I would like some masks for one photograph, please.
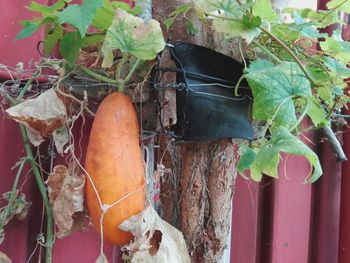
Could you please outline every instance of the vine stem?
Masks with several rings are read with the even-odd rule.
[[[280,64],[282,62],[278,57],[268,50],[265,46],[261,45],[258,41],[254,40],[251,42],[253,43],[261,49],[268,55],[277,63]]]
[[[299,118],[298,120],[293,127],[291,127],[289,131],[291,132],[298,128],[298,127],[302,122],[308,112],[310,107],[310,103],[309,99],[306,98],[306,104],[305,108],[303,112]]]
[[[52,263],[53,235],[53,217],[51,205],[47,196],[45,184],[42,178],[36,162],[32,152],[31,146],[29,142],[28,137],[25,126],[23,124],[19,124],[20,129],[23,142],[25,147],[26,155],[26,159],[30,164],[38,187],[43,201],[46,213],[47,221],[46,241],[45,244],[46,249],[45,258],[45,263]],[[13,106],[17,104],[19,100],[15,100],[9,96],[7,96],[9,103]],[[24,96],[25,92],[21,92],[21,96]],[[30,87],[30,83],[26,89],[26,90]],[[17,175],[15,180],[16,182]]]
[[[46,191],[46,187],[34,158],[31,147],[29,143],[28,136],[24,124],[19,124],[20,128],[22,137],[26,152],[28,161],[30,162],[31,167],[43,201],[45,208],[47,220],[47,227],[45,247],[46,247],[46,252],[45,257],[46,263],[51,263],[52,261],[53,236],[53,219],[52,210]]]
[[[141,61],[140,59],[137,59],[125,79],[119,80],[119,84],[118,89],[119,92],[124,92],[125,83],[126,85],[130,80],[132,76],[138,67]]]
[[[292,50],[281,40],[276,36],[268,30],[262,27],[259,27],[260,31],[261,29],[262,31],[273,39],[287,51],[289,55],[293,56],[292,57],[299,66],[309,81],[311,82],[313,86],[318,86],[318,85],[314,80],[310,74],[308,73],[306,69],[302,63]]]
[[[77,65],[78,68],[86,74],[100,81],[115,85],[119,83],[115,80],[111,79],[96,72],[86,67],[79,65]]]
[[[15,178],[9,199],[8,203],[4,211],[2,218],[0,218],[0,230],[3,229],[5,222],[9,216],[11,207],[15,199],[16,195],[17,188],[21,174],[22,174],[25,163],[29,160],[26,157],[21,163],[18,170],[16,175]]]

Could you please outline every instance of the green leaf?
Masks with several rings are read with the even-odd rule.
[[[64,30],[63,29],[61,26],[57,26],[53,31],[47,34],[44,40],[44,50],[45,56],[51,55],[50,54],[51,52],[56,43],[63,37]]]
[[[104,8],[98,8],[92,22],[93,27],[100,29],[107,30],[111,25],[113,20],[114,14],[113,8],[111,12],[108,9]]]
[[[244,171],[250,168],[251,164],[255,161],[256,157],[256,153],[248,146],[244,144],[242,144],[241,146],[240,144],[239,152],[240,158],[238,163],[237,164],[237,170],[239,174],[243,175]]]
[[[337,23],[342,23],[341,19],[339,17],[337,12],[332,12],[321,10],[316,11],[312,10],[311,11],[307,13],[307,18],[312,21],[318,23],[314,25],[318,27],[316,28],[324,28],[330,25]]]
[[[298,32],[305,37],[316,41],[320,38],[324,38],[328,36],[328,34],[324,33],[320,33],[318,29],[316,27],[314,22],[311,22],[304,19],[299,13],[295,11],[293,14],[293,18],[295,22],[295,24],[288,25],[290,29]]]
[[[186,3],[188,4],[184,4],[178,7],[171,13],[170,12],[169,18],[164,21],[164,24],[166,27],[168,31],[169,29],[175,20],[177,16],[181,14],[185,14],[189,11],[194,7],[193,3]]]
[[[92,22],[93,18],[96,13],[97,8],[102,7],[103,3],[102,0],[84,0],[82,4],[83,5],[78,5],[74,4],[69,6],[60,13],[58,17],[59,21],[60,24],[67,23],[68,23],[72,25],[78,29],[81,36],[81,37],[85,37],[84,36],[88,27]]]
[[[78,31],[73,31],[75,32],[70,32],[64,35],[60,43],[60,51],[61,55],[65,58],[70,66],[71,66],[75,63],[79,53],[79,51],[83,44],[83,42],[80,35]]]
[[[330,9],[334,9],[338,11],[342,11],[346,13],[350,13],[350,1],[348,0],[332,0],[327,3],[327,7]]]
[[[256,181],[260,181],[263,173],[264,174],[278,179],[278,165],[280,157],[280,153],[283,152],[296,155],[300,155],[305,156],[313,167],[313,171],[312,175],[306,178],[304,182],[315,182],[322,174],[322,170],[317,154],[315,153],[301,141],[290,133],[289,130],[283,127],[279,127],[273,132],[271,136],[271,140],[260,149],[256,156],[255,161],[251,165],[251,175],[252,179]]]
[[[273,9],[270,0],[256,0],[255,3],[252,8],[252,12],[254,16],[259,16],[262,20],[266,20],[270,22],[278,21],[277,20],[278,17],[275,11]]]
[[[119,8],[129,13],[129,14],[138,15],[142,13],[143,12],[141,6],[137,5],[133,7],[129,4],[125,2],[117,1],[103,0],[104,4],[104,7],[102,8],[106,8],[109,10],[113,11]],[[137,3],[138,5],[142,0]]]
[[[350,77],[350,69],[346,67],[346,66],[335,59],[327,56],[322,56],[321,59],[324,62],[325,66],[335,74],[340,77],[345,79]]]
[[[301,33],[297,31],[289,24],[290,25],[282,24],[273,24],[272,29],[272,33],[278,37],[279,39],[283,39],[286,42],[293,42],[293,43],[298,40],[301,36]]]
[[[241,37],[246,40],[248,44],[252,42],[255,38],[259,36],[261,32],[258,28],[249,28],[242,22],[231,20],[216,17],[213,22],[213,26],[216,31],[220,33],[224,33],[226,37],[231,38],[237,37]]]
[[[15,40],[19,40],[30,36],[38,30],[42,26],[46,24],[51,23],[55,21],[55,18],[51,17],[47,17],[42,20],[35,21],[25,20],[21,21],[20,24],[24,27],[16,37]]]
[[[225,15],[229,15],[235,17],[239,17],[243,14],[242,9],[242,8],[238,3],[236,0],[195,0],[194,3],[196,8],[201,10],[208,14],[209,14],[214,11],[219,11],[223,14]]]
[[[324,68],[317,64],[313,65],[307,65],[306,68],[307,72],[310,74],[313,79],[317,80],[318,83],[325,83],[330,81],[331,77],[332,76],[328,74],[327,75],[328,71],[324,69]]]
[[[23,26],[23,28],[16,37],[15,40],[18,40],[23,39],[30,36],[36,31],[40,28],[41,25],[39,23],[35,23],[29,20],[23,20],[25,21],[21,21],[21,23]]]
[[[271,63],[260,61],[262,59],[258,59],[249,66],[247,77],[246,78],[252,90],[254,99],[253,106],[253,118],[257,120],[270,121],[274,118],[274,126],[281,126],[290,127],[296,122],[295,107],[293,100],[296,97],[306,97],[311,96],[311,89],[310,84],[297,64],[293,62],[283,62],[276,66],[272,67]],[[264,64],[268,65],[268,68],[261,68]]]
[[[155,58],[157,53],[163,50],[165,46],[165,44],[159,22],[152,19],[146,23],[140,18],[129,14],[121,9],[117,9],[113,22],[107,32],[105,40],[103,44],[102,51],[104,56],[103,67],[109,67],[112,65],[113,57],[113,49],[119,49],[124,53],[128,53],[142,60],[151,60]]]
[[[245,69],[246,71],[246,73],[255,73],[253,72],[263,70],[267,69],[276,67],[275,66],[272,62],[264,59],[257,59],[249,65],[249,67]]]
[[[326,113],[319,100],[312,96],[308,98],[309,108],[307,114],[310,118],[313,123],[316,127],[322,127],[328,125],[329,122],[326,117]]]
[[[261,18],[259,16],[251,18],[247,15],[244,15],[243,18],[243,23],[247,28],[252,29],[256,28],[260,26],[261,26],[262,22]]]
[[[66,2],[70,2],[66,0],[60,0],[58,1],[52,5],[51,6],[43,5],[33,1],[31,3],[28,7],[29,10],[35,12],[40,12],[43,16],[44,17],[52,15],[54,12],[65,7]]]
[[[323,41],[320,42],[320,46],[322,50],[323,51],[330,56],[331,56],[343,63],[345,65],[350,62],[350,43],[342,40],[338,40],[337,38],[338,37],[333,35],[333,37],[328,37]]]
[[[85,35],[85,37],[83,39],[83,47],[93,46],[100,43],[104,43],[103,42],[105,38],[105,36],[103,35],[93,35],[89,36]]]

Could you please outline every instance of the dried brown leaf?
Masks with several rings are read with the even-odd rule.
[[[63,155],[64,151],[64,147],[69,141],[69,136],[68,131],[66,126],[64,126],[62,127],[57,129],[53,131],[52,136],[53,134],[53,139],[58,153],[62,155]]]
[[[12,263],[11,259],[5,254],[4,253],[0,251],[0,263]]]
[[[188,254],[186,244],[182,233],[160,218],[152,206],[148,206],[143,212],[124,221],[119,227],[124,231],[131,231],[135,237],[135,241],[129,245],[125,246],[124,249],[128,250],[131,254],[132,258],[131,262],[134,263],[190,263],[190,258]]]
[[[85,176],[78,170],[74,169],[74,165],[70,165],[68,169],[62,165],[57,165],[54,169],[52,174],[48,178],[47,182],[50,201],[53,208],[53,217],[58,230],[57,230],[56,234],[59,239],[69,235],[75,231],[82,229],[84,226],[86,215],[84,211],[84,194]]]
[[[65,102],[61,99],[53,89],[49,89],[41,94],[37,98],[25,100],[25,101],[6,110],[7,115],[12,119],[16,121],[25,125],[28,133],[28,137],[31,143],[35,146],[40,145],[44,140],[44,139],[51,135],[54,130],[63,126],[67,118],[67,111]]]
[[[24,193],[17,193],[17,195],[14,200],[14,201],[11,205],[11,207],[7,216],[6,218],[5,214],[5,210],[7,209],[3,209],[0,214],[0,220],[3,221],[3,225],[5,225],[15,216],[20,220],[24,220],[29,210],[31,203],[26,200],[26,197]],[[7,192],[2,194],[3,198],[8,201],[9,201],[11,193],[12,192]],[[1,236],[1,232],[0,235]],[[1,237],[0,238],[1,241]]]

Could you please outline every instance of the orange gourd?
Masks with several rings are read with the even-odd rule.
[[[121,231],[118,227],[123,221],[131,216],[140,213],[144,208],[145,194],[144,183],[144,168],[139,141],[139,128],[138,121],[135,109],[132,103],[128,97],[121,93],[112,93],[105,98],[100,105],[93,123],[86,155],[85,167],[94,183],[103,204],[111,204],[134,191],[137,191],[108,210],[103,219],[103,231],[104,239],[115,245],[124,245],[132,239],[132,233]],[[99,232],[100,224],[101,209],[97,197],[90,181],[87,178],[86,189],[86,199],[89,212],[93,223]]]

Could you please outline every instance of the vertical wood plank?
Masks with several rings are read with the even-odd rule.
[[[258,263],[258,254],[257,252],[259,248],[259,215],[260,217],[259,208],[260,186],[259,184],[249,180],[249,181],[240,176],[238,176],[236,180],[235,191],[233,198],[232,223],[231,242],[231,263],[238,263],[242,262],[247,263]]]
[[[311,184],[304,184],[304,181],[311,171],[311,168],[307,160],[301,157],[284,155],[284,159],[279,168],[279,174],[280,178],[274,182],[274,196],[273,201],[274,211],[272,225],[272,240],[271,263],[296,263],[307,263],[309,254],[308,250],[309,246],[310,221],[311,203]]]

